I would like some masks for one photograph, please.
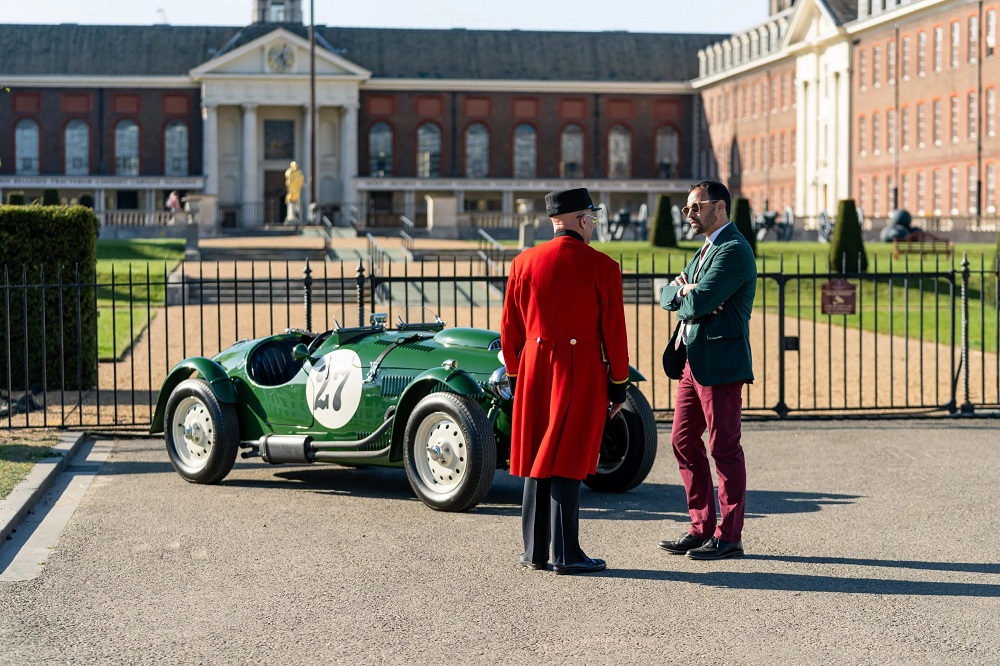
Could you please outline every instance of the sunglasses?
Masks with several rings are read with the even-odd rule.
[[[680,209],[682,213],[686,218],[692,213],[699,213],[702,207],[708,204],[713,204],[721,200],[706,200],[693,202],[690,206],[686,206]]]
[[[599,218],[595,215],[586,210],[580,212],[576,217],[576,219],[583,221],[583,218],[589,218],[591,222],[596,222]]]

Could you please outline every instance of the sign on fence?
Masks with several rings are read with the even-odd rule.
[[[856,286],[842,278],[835,278],[821,286],[821,310],[823,315],[855,315],[856,299]]]

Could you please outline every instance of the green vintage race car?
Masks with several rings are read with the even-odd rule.
[[[373,315],[371,326],[340,327],[318,334],[296,329],[254,340],[242,340],[212,358],[191,357],[173,367],[161,387],[150,433],[164,433],[171,464],[186,481],[209,484],[220,482],[231,470],[238,455],[275,464],[339,463],[345,465],[403,467],[415,494],[432,509],[463,512],[477,505],[489,492],[496,469],[509,466],[511,397],[509,382],[500,355],[500,335],[493,331],[469,328],[446,329],[442,320],[411,324],[399,320],[395,328],[387,328],[385,315]],[[652,468],[658,436],[651,408],[634,383],[645,379],[633,368],[625,408],[605,426],[598,471],[584,482],[596,491],[623,492],[640,484]]]

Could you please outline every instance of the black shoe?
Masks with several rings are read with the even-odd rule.
[[[604,559],[588,558],[582,561],[570,564],[560,565],[559,564],[553,565],[553,569],[556,574],[568,575],[573,574],[584,574],[595,573],[606,569],[606,563]]]
[[[545,570],[549,567],[547,562],[533,562],[526,558],[526,557],[523,553],[519,558],[516,563],[518,566],[534,570]]]
[[[744,553],[741,541],[733,543],[726,542],[712,536],[703,546],[688,551],[687,555],[689,559],[708,560],[721,559],[731,557],[742,557]]]
[[[705,537],[697,537],[687,532],[680,540],[674,541],[663,540],[659,542],[658,546],[662,549],[674,554],[682,555],[688,552],[689,550],[703,546],[709,539]]]

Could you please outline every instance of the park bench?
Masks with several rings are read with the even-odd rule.
[[[899,259],[901,254],[934,254],[951,255],[954,248],[954,242],[933,235],[927,232],[918,231],[911,233],[904,237],[893,240],[894,252],[894,259]]]

